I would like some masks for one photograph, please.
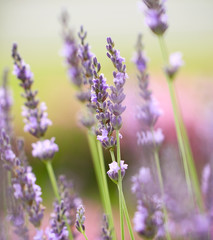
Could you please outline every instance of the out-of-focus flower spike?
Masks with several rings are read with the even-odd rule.
[[[112,232],[110,228],[109,229],[109,224],[107,215],[104,214],[103,219],[102,234],[100,239],[103,240],[112,240]]]
[[[84,213],[85,215],[85,210],[83,206],[81,204],[77,209],[76,217],[76,221],[75,225],[77,230],[82,233],[85,231],[85,227],[84,222],[85,222],[85,218]]]

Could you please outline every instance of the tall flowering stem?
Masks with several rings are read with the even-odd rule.
[[[169,59],[166,45],[164,39],[164,34],[168,27],[166,11],[164,5],[164,1],[146,0],[142,0],[146,9],[145,12],[146,23],[158,38],[162,54],[165,67],[165,73],[167,80],[168,85],[172,104],[175,123],[177,137],[180,150],[182,157],[184,167],[185,175],[189,193],[192,193],[192,187],[195,194],[196,201],[201,211],[205,210],[204,209],[203,201],[198,178],[191,149],[185,126],[180,111],[174,87],[174,79],[176,74],[183,63],[180,54],[172,54]]]
[[[33,74],[30,69],[29,65],[27,65],[21,57],[18,52],[18,48],[17,44],[13,44],[12,51],[12,56],[14,60],[14,75],[21,81],[20,85],[24,90],[24,94],[21,95],[26,99],[22,114],[26,118],[24,119],[25,125],[24,130],[40,140],[32,144],[33,149],[32,154],[33,156],[39,158],[43,163],[44,161],[54,192],[54,193],[59,203],[62,202],[59,195],[57,183],[51,161],[56,153],[59,149],[57,144],[54,143],[55,137],[50,140],[47,139],[43,140],[43,138],[48,128],[52,123],[47,117],[48,115],[46,111],[47,109],[46,105],[43,101],[39,106],[39,99],[36,98],[38,91],[33,91],[32,86],[34,81],[33,78]],[[69,232],[69,236],[70,240],[74,239],[73,238],[71,230],[66,218],[65,216],[65,221]]]
[[[142,39],[142,35],[139,35],[136,47],[136,52],[134,57],[134,61],[136,65],[138,72],[138,78],[140,91],[140,95],[142,99],[142,105],[138,109],[137,116],[140,121],[142,125],[143,131],[137,133],[138,137],[138,143],[148,147],[153,151],[157,172],[161,193],[162,198],[166,197],[165,196],[163,180],[160,164],[159,153],[159,147],[164,138],[164,137],[160,129],[155,130],[154,128],[158,119],[161,114],[161,110],[159,109],[157,104],[149,88],[149,76],[147,72],[147,59],[144,54],[143,50]],[[163,210],[165,218],[166,230],[166,236],[168,240],[172,239],[168,230],[168,216],[165,204],[163,201]]]
[[[121,104],[125,98],[125,94],[123,93],[124,87],[123,89],[125,83],[128,76],[126,72],[126,66],[123,62],[126,60],[120,56],[120,52],[114,48],[114,43],[109,36],[107,39],[107,55],[110,59],[115,67],[115,71],[113,73],[113,78],[114,86],[110,86],[111,93],[109,96],[110,100],[108,104],[110,112],[109,117],[110,115],[110,121],[112,128],[112,133],[115,129],[116,138],[117,162],[115,162],[115,158],[113,148],[109,148],[112,159],[112,163],[108,166],[110,166],[110,171],[109,169],[108,174],[113,181],[117,184],[119,195],[120,224],[121,228],[121,238],[124,239],[124,214],[127,221],[127,224],[131,238],[134,239],[134,237],[129,216],[124,197],[122,187],[122,178],[124,177],[127,166],[121,159],[120,140],[120,136],[119,130],[122,125],[122,119],[121,114],[125,111],[126,107]],[[101,139],[102,143],[103,145],[103,139]]]
[[[171,57],[170,55],[170,61],[168,55],[167,50],[163,36],[159,37],[159,41],[163,58],[165,67],[165,73],[169,89],[171,99],[172,103],[174,116],[175,120],[176,131],[178,139],[179,145],[182,155],[185,172],[186,178],[186,182],[188,178],[188,186],[190,181],[193,188],[194,194],[195,192],[196,201],[201,211],[204,211],[204,207],[200,185],[194,161],[192,152],[187,133],[183,119],[180,110],[175,90],[174,81],[174,77],[179,68],[178,68],[174,66],[173,68],[175,73],[171,75],[169,69],[172,67],[167,65],[170,63],[172,66]],[[178,62],[175,64],[180,65],[180,59],[177,59]]]

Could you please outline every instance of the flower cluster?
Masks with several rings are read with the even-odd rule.
[[[165,1],[163,0],[142,0],[145,6],[145,21],[148,26],[155,34],[160,35],[164,34],[164,33],[167,29],[168,28],[167,17],[164,4]]]
[[[29,217],[29,221],[35,226],[39,226],[42,218],[43,218],[44,207],[42,206],[41,189],[36,183],[36,178],[32,171],[32,168],[29,166],[24,166],[19,158],[17,158],[13,151],[9,142],[9,137],[2,130],[0,140],[0,146],[1,158],[4,163],[4,167],[11,172],[11,181],[14,192],[14,198],[20,200],[23,207],[27,212]]]
[[[24,105],[22,114],[24,118],[25,125],[24,130],[28,132],[35,137],[40,138],[44,136],[48,128],[52,123],[48,118],[47,109],[46,105],[43,101],[39,106],[39,100],[35,98],[38,92],[39,91],[32,91],[31,89],[33,82],[33,75],[28,64],[27,66],[20,56],[17,49],[17,44],[14,44],[12,50],[12,56],[14,60],[14,73],[21,82],[20,86],[24,89],[25,93],[23,95],[24,98],[26,98],[25,107]],[[54,155],[58,150],[58,146],[54,142],[54,137],[50,140],[43,140],[33,144],[33,149],[32,153],[34,157],[37,157],[42,160],[47,160],[47,159],[51,160],[54,156]]]
[[[150,239],[157,237],[163,237],[165,233],[164,232],[164,217],[162,209],[162,203],[155,191],[155,186],[153,181],[151,175],[149,168],[141,168],[138,175],[134,176],[132,180],[133,181],[132,188],[133,193],[135,193],[138,201],[137,210],[135,214],[133,222],[134,222],[134,227],[135,231],[139,233],[143,237]]]
[[[121,173],[121,177],[123,178],[125,174],[125,172],[128,167],[128,165],[123,163],[125,162],[122,159],[120,162],[120,167],[119,167],[117,162],[115,161],[114,161],[110,164],[109,165],[110,168],[108,172],[107,173],[110,178],[116,182],[118,181],[119,171],[120,169]]]
[[[112,114],[109,110],[109,105],[111,105],[111,101],[107,101],[108,96],[108,92],[107,91],[109,88],[108,84],[107,84],[103,74],[99,74],[101,67],[100,63],[98,63],[97,58],[94,58],[93,60],[94,76],[91,94],[91,99],[92,103],[94,103],[96,107],[96,118],[98,119],[99,125],[99,130],[97,133],[97,139],[101,142],[104,147],[108,149],[113,148],[116,144],[116,142],[113,136],[112,136],[114,129],[112,125]]]
[[[115,130],[119,130],[120,129],[122,125],[122,121],[121,114],[125,111],[126,107],[122,105],[122,101],[123,102],[125,98],[125,94],[123,92],[123,88],[125,83],[128,76],[126,72],[126,65],[122,63],[126,60],[120,56],[120,52],[114,48],[114,43],[110,37],[108,37],[107,40],[108,45],[106,46],[107,50],[107,55],[111,60],[113,64],[116,69],[117,70],[113,72],[113,81],[115,86],[111,86],[110,89],[111,89],[111,93],[109,97],[111,101],[110,105],[109,103],[109,108],[112,114],[112,120],[111,118],[112,125]]]
[[[162,113],[161,109],[159,109],[158,104],[154,97],[153,97],[151,92],[149,89],[149,76],[147,73],[147,59],[144,54],[143,49],[142,40],[142,36],[140,35],[138,36],[137,47],[137,52],[136,52],[133,60],[138,70],[138,77],[140,93],[140,97],[142,98],[142,105],[138,107],[137,111],[137,115],[136,115],[140,122],[141,122],[143,130],[142,132],[137,132],[137,141],[139,145],[142,144],[142,145],[151,146],[157,146],[161,144],[164,139],[163,133],[162,133],[161,129],[154,130],[154,127],[159,117]]]

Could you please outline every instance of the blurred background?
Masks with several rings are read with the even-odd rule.
[[[98,194],[85,132],[78,124],[78,113],[80,105],[75,98],[75,92],[68,79],[63,59],[60,54],[63,44],[61,37],[61,27],[59,19],[63,8],[69,12],[71,27],[77,33],[82,24],[89,34],[87,39],[91,46],[91,50],[102,64],[102,71],[109,81],[112,81],[112,75],[113,67],[106,55],[106,37],[111,36],[126,61],[129,79],[125,89],[127,109],[124,114],[124,119],[122,147],[123,158],[129,165],[129,170],[125,179],[126,189],[129,193],[131,175],[135,174],[136,170],[145,160],[140,158],[140,151],[137,147],[136,140],[136,132],[138,127],[135,117],[136,107],[139,103],[136,74],[136,69],[131,61],[134,51],[137,35],[143,32],[145,50],[149,60],[150,80],[153,91],[164,113],[159,122],[165,134],[165,144],[176,147],[176,141],[170,100],[168,90],[162,70],[162,59],[157,39],[144,24],[143,15],[139,2],[131,0],[68,0],[36,0],[0,0],[0,70],[2,71],[7,65],[11,71],[9,77],[14,99],[13,115],[15,132],[17,136],[23,136],[26,140],[26,150],[35,173],[43,190],[44,203],[48,203],[52,194],[43,164],[38,160],[31,158],[31,143],[36,140],[24,132],[21,114],[21,107],[23,100],[20,96],[22,91],[18,85],[18,81],[12,74],[11,46],[13,42],[18,43],[20,54],[31,67],[35,81],[34,88],[39,90],[39,99],[47,103],[49,118],[53,121],[53,125],[48,129],[47,137],[55,136],[60,149],[56,155],[53,164],[57,175],[62,173],[72,177],[82,197],[96,203],[98,199]],[[213,135],[213,43],[213,23],[212,19],[213,5],[213,0],[173,0],[166,3],[168,12],[169,28],[165,36],[169,52],[182,51],[185,65],[181,70],[176,80],[176,88],[184,117],[189,133],[199,173],[202,167],[210,158]],[[114,201],[116,205],[116,193],[114,186],[110,186]],[[109,164],[109,157],[106,152],[106,158]],[[133,211],[136,206],[131,206]]]

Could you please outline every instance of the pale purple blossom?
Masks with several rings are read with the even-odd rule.
[[[125,172],[128,167],[128,165],[123,163],[125,162],[122,159],[120,162],[120,168],[117,162],[115,161],[113,161],[110,165],[109,163],[109,168],[110,168],[107,172],[108,175],[112,180],[117,181],[118,181],[119,171],[120,169],[121,171],[121,177],[123,178],[125,174]]]
[[[55,153],[59,151],[58,145],[55,142],[54,144],[55,138],[51,138],[51,140],[45,139],[47,140],[42,140],[35,143],[32,143],[33,150],[32,151],[32,155],[35,157],[39,158],[41,160],[50,160],[54,157]]]
[[[161,129],[159,127],[157,130],[149,131],[145,131],[137,132],[137,144],[140,145],[146,146],[157,147],[163,142],[164,138],[164,136]]]
[[[184,63],[182,59],[182,53],[180,52],[174,52],[176,53],[172,53],[169,58],[169,64],[165,69],[166,74],[171,78],[173,78],[176,74],[180,68],[180,67],[184,65]]]

